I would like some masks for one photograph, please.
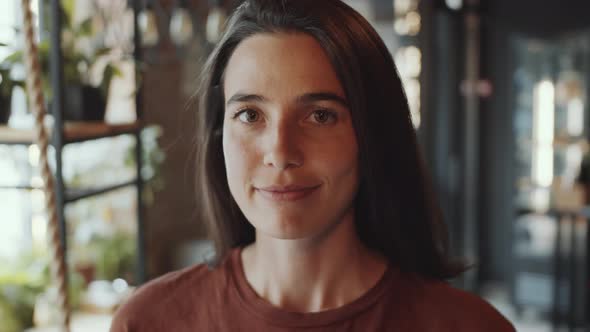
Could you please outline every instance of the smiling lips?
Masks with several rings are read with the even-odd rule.
[[[291,185],[287,186],[270,186],[266,187],[256,188],[256,191],[260,193],[264,197],[270,200],[275,201],[296,201],[304,198],[308,196],[314,192],[321,185],[312,186],[308,186]]]

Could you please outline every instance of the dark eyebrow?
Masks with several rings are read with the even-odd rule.
[[[347,108],[348,106],[346,99],[334,93],[330,92],[318,92],[316,93],[309,93],[302,95],[297,98],[298,103],[308,104],[319,101],[332,101],[338,103],[342,106]]]
[[[314,93],[307,93],[297,97],[296,102],[300,104],[310,104],[319,101],[332,101],[337,103],[344,107],[349,107],[346,99],[334,93],[330,92],[318,92]],[[226,107],[233,103],[244,102],[258,102],[263,103],[267,101],[267,99],[261,95],[253,94],[236,93],[231,97],[227,100]]]
[[[267,101],[267,99],[261,95],[237,93],[227,100],[226,106],[227,106],[233,103],[244,102],[263,102]]]

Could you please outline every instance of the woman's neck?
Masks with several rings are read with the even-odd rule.
[[[298,312],[315,312],[339,307],[356,299],[365,293],[378,282],[386,268],[387,264],[384,258],[370,251],[361,243],[356,234],[352,214],[324,234],[312,239],[290,240],[270,238],[258,233],[256,242],[242,249],[242,261],[246,278],[257,294],[272,304],[286,310]]]

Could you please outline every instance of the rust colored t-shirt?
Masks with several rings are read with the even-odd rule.
[[[414,275],[405,274],[392,267],[388,268],[377,284],[361,297],[352,302],[338,308],[315,313],[300,313],[286,311],[272,305],[258,296],[246,280],[241,263],[240,249],[234,249],[218,267],[210,268],[206,265],[199,265],[165,275],[139,288],[131,298],[117,311],[111,327],[111,332],[192,331],[377,331],[424,332],[511,332],[516,331],[509,322],[487,303],[474,295],[453,288],[446,283],[437,281],[428,281]]]

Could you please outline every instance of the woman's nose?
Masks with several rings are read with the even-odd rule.
[[[265,137],[265,143],[266,149],[264,155],[264,165],[282,170],[299,167],[303,164],[303,155],[300,144],[300,134],[295,126],[292,126],[282,123],[269,128]]]

